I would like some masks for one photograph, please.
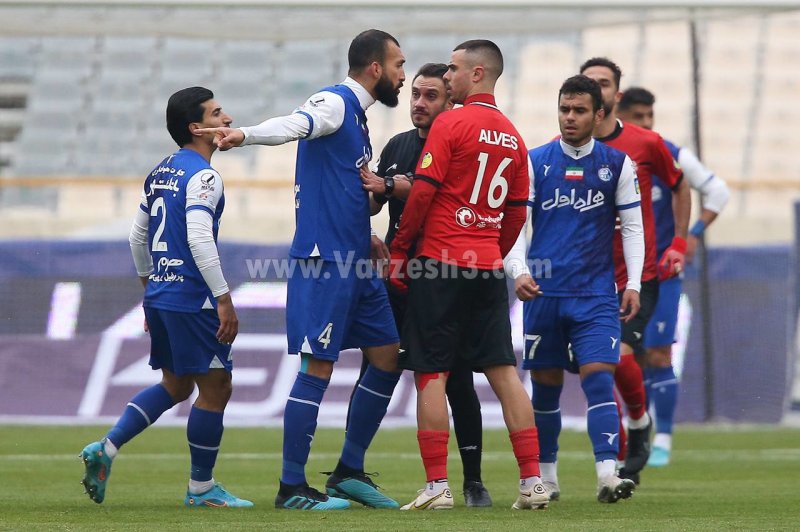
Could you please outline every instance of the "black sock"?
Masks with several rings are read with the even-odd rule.
[[[452,412],[454,429],[462,461],[465,482],[470,481],[481,482],[482,425],[482,420],[479,401],[473,385],[473,375],[471,369],[456,369],[451,372],[447,384],[447,396]]]

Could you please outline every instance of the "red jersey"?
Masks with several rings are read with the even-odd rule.
[[[504,214],[508,208],[524,208],[527,202],[530,184],[527,149],[518,131],[496,106],[494,96],[487,94],[477,94],[466,99],[463,107],[439,115],[433,123],[415,173],[415,179],[421,179],[438,188],[427,211],[416,250],[417,256],[426,256],[448,264],[483,269],[503,268],[499,242]],[[401,237],[404,229],[402,222],[396,239]],[[405,212],[402,221],[407,221]]]
[[[641,205],[645,243],[645,258],[641,281],[647,281],[657,277],[656,230],[652,199],[652,189],[653,175],[657,175],[668,187],[673,188],[679,184],[683,176],[680,166],[674,159],[670,151],[659,134],[632,124],[618,121],[615,131],[607,137],[596,139],[627,154],[634,164],[641,194]],[[619,290],[624,290],[628,279],[622,245],[621,233],[619,228],[615,231],[614,245],[615,279]]]

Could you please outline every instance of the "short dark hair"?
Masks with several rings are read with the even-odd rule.
[[[587,94],[591,96],[593,107],[593,111],[596,112],[601,108],[602,102],[601,87],[596,81],[584,75],[579,74],[571,77],[564,81],[559,91],[559,102],[562,95],[567,94],[571,95],[582,94]]]
[[[638,105],[653,106],[655,102],[655,97],[653,93],[642,87],[629,87],[623,94],[618,104],[618,111],[625,111],[634,105]]]
[[[497,69],[496,77],[498,77],[503,73],[504,65],[503,56],[501,50],[494,42],[484,39],[476,39],[466,41],[455,47],[453,51],[464,50],[467,52],[477,52],[486,54],[490,60],[494,62]]]
[[[167,128],[174,141],[181,147],[192,142],[193,137],[188,128],[189,124],[193,122],[201,122],[204,114],[203,103],[214,98],[213,92],[203,87],[189,87],[176,92],[169,98],[166,111],[166,118]]]
[[[348,50],[348,55],[349,71],[352,73],[360,71],[372,63],[377,62],[383,66],[385,58],[387,45],[387,41],[393,42],[399,47],[399,43],[394,37],[388,33],[377,29],[370,29],[362,32],[353,39]]]
[[[616,85],[619,89],[622,75],[622,71],[618,65],[606,57],[593,57],[584,62],[580,67],[579,72],[582,74],[587,69],[591,67],[597,66],[609,68],[613,72]]]
[[[438,78],[442,79],[444,75],[448,70],[448,66],[443,63],[427,63],[420,67],[413,79],[412,82],[421,76],[421,77]]]

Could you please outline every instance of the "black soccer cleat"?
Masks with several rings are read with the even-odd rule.
[[[463,493],[467,507],[492,507],[492,500],[488,491],[481,481],[465,481],[463,487]]]
[[[637,475],[647,464],[650,454],[650,436],[653,424],[652,419],[650,419],[646,427],[639,429],[628,429],[628,446],[624,469],[627,478],[633,479],[633,475]]]

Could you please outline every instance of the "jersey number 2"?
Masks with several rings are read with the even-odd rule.
[[[167,252],[168,248],[167,243],[160,240],[165,227],[167,211],[163,197],[157,197],[153,203],[151,208],[150,215],[153,217],[157,217],[160,211],[163,213],[159,224],[153,238],[152,249],[153,252]]]
[[[508,186],[507,179],[501,174],[508,166],[512,162],[511,158],[505,157],[498,166],[490,182],[487,197],[488,204],[490,208],[496,208],[502,205],[508,193]],[[486,170],[489,155],[485,152],[481,152],[478,157],[479,167],[474,186],[469,201],[473,205],[478,203],[478,198],[479,194]]]

